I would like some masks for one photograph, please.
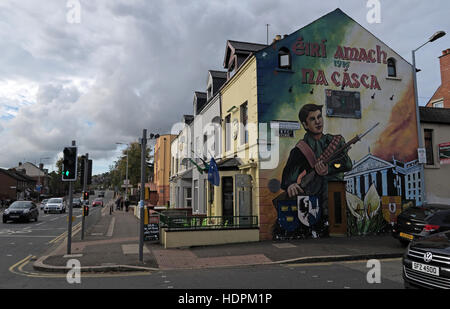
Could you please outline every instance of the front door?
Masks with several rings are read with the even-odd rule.
[[[228,220],[228,222],[232,222],[232,218],[234,214],[234,194],[233,181],[233,177],[222,177],[222,215],[224,222]]]
[[[336,235],[346,235],[347,231],[346,203],[346,187],[345,182],[328,182],[328,196],[329,228],[329,232],[331,236]]]

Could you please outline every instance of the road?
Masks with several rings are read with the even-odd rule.
[[[295,264],[269,265],[207,269],[120,273],[82,274],[80,284],[69,284],[65,274],[40,273],[33,269],[31,257],[39,257],[53,249],[65,238],[67,230],[67,214],[44,214],[41,210],[38,222],[0,224],[0,288],[71,289],[106,289],[162,289],[166,290],[183,289],[402,289],[403,285],[401,259],[381,260],[380,273],[381,279],[380,283],[368,283],[367,275],[371,268],[367,266],[367,261],[340,262],[313,264]],[[86,221],[87,226],[95,225],[101,214],[101,207],[91,208]],[[72,226],[77,227],[81,221],[81,208],[75,208],[72,213],[76,218]],[[105,203],[112,198],[112,192],[106,192]],[[79,232],[73,239],[80,239]]]
[[[13,270],[15,265],[21,261],[32,256],[40,257],[56,246],[60,245],[61,241],[67,236],[68,224],[68,210],[63,214],[45,214],[43,210],[39,210],[39,218],[37,222],[16,222],[0,223],[0,278],[0,288],[20,288],[24,287],[37,288],[41,288],[47,285],[37,285],[26,277],[17,275]],[[86,228],[94,224],[100,216],[101,207],[94,207],[90,206],[90,212],[88,217],[86,217]],[[81,227],[82,213],[82,208],[73,208],[73,215],[76,220],[72,223],[74,232]],[[104,198],[105,204],[112,198],[113,193],[111,191],[106,193]],[[74,234],[74,239],[80,239],[82,233]],[[90,197],[90,203],[92,203],[94,197]]]

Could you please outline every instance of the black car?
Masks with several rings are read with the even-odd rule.
[[[425,205],[427,206],[420,207],[414,206],[403,211],[397,218],[397,223],[392,226],[392,235],[400,241],[405,246],[414,239],[426,236],[434,233],[438,233],[443,231],[450,230],[450,222],[446,222],[444,220],[449,213],[450,209],[450,205]]]
[[[82,204],[82,202],[80,198],[73,198],[72,202],[72,206],[75,208],[81,208]]]
[[[38,222],[39,210],[35,203],[28,201],[16,201],[9,206],[9,208],[4,211],[3,216],[3,223],[7,223],[8,220],[17,221],[22,220],[29,221],[33,219]]]
[[[450,289],[450,231],[446,231],[428,236],[411,242],[403,258],[403,276],[405,288],[439,288]]]

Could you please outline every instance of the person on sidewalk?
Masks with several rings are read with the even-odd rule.
[[[129,208],[130,203],[128,198],[126,198],[125,201],[125,207],[127,213]]]
[[[120,210],[121,206],[121,204],[122,198],[119,194],[116,201],[116,210]]]

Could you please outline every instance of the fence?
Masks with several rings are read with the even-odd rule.
[[[228,229],[239,229],[258,228],[258,216],[232,216],[228,217],[216,216],[208,216],[210,217],[202,216],[168,216],[161,214],[160,217],[160,227],[165,228],[169,231],[182,230],[205,230]]]

